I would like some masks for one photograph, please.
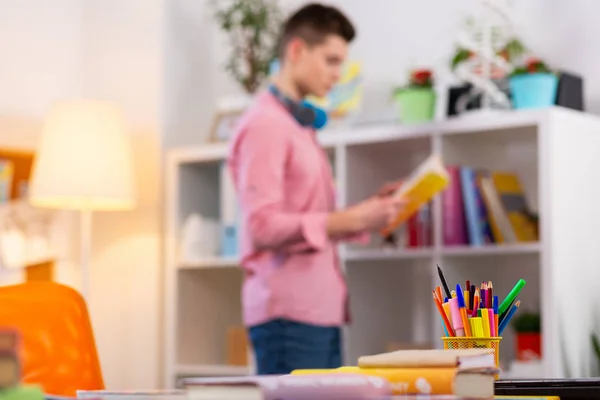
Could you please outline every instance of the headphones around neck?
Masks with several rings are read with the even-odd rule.
[[[304,127],[310,127],[317,130],[322,129],[327,123],[328,116],[324,110],[316,106],[305,100],[301,102],[297,102],[284,95],[275,85],[271,84],[269,87],[269,91],[273,94],[290,113],[299,124]]]

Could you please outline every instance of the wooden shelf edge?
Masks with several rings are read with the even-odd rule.
[[[182,261],[177,264],[177,269],[181,270],[185,270],[225,268],[235,268],[240,267],[240,263],[238,258],[231,257],[212,257],[208,258],[191,261]]]
[[[213,376],[241,376],[250,375],[253,369],[249,366],[221,365],[217,364],[216,365],[204,364],[178,364],[175,369],[175,373],[178,375]]]
[[[539,253],[541,250],[541,243],[535,242],[533,243],[503,244],[496,245],[444,247],[440,249],[426,248],[404,249],[345,249],[341,256],[344,261],[367,261],[386,260],[409,259],[419,259],[433,257],[437,255],[452,257],[496,255],[508,255],[531,254]]]
[[[434,251],[432,248],[406,249],[378,248],[374,249],[345,249],[342,255],[342,259],[346,261],[361,261],[384,260],[407,259],[416,259],[434,257]]]
[[[445,247],[441,250],[441,256],[469,256],[492,255],[507,255],[530,254],[540,253],[541,249],[541,246],[539,242],[534,242],[530,243],[501,244],[478,246],[467,246]]]

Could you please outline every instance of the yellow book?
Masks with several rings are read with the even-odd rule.
[[[510,396],[495,396],[494,399],[497,400],[560,400],[560,396],[512,396],[508,395]]]
[[[435,196],[443,191],[449,185],[449,175],[439,155],[433,154],[414,170],[408,178],[396,192],[393,196],[401,197],[407,199],[407,205],[402,209],[393,223],[389,226],[383,229],[381,233],[384,237],[390,235],[395,229],[407,220],[424,205],[430,201]]]
[[[524,191],[516,174],[508,172],[492,172],[491,176],[495,188],[511,226],[516,236],[517,242],[529,242],[538,240],[536,225],[531,220],[527,213],[528,207],[526,200]]]
[[[369,375],[384,378],[390,383],[393,395],[427,394],[432,395],[454,395],[462,397],[488,398],[494,394],[494,369],[462,369],[457,367],[401,368],[363,368],[356,366],[346,366],[329,370],[298,370],[292,371],[292,375],[313,375],[339,373]]]

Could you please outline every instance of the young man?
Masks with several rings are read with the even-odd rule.
[[[340,327],[347,319],[347,290],[336,252],[336,242],[347,240],[381,228],[392,221],[402,204],[388,195],[397,185],[386,186],[379,194],[345,209],[335,211],[334,184],[327,156],[317,143],[310,111],[299,104],[306,95],[325,96],[339,79],[348,48],[356,33],[349,20],[338,9],[319,4],[309,4],[296,11],[284,24],[280,44],[280,70],[269,90],[259,94],[253,106],[244,115],[232,140],[229,161],[243,216],[241,237],[242,243],[242,265],[246,273],[242,291],[243,315],[254,351],[258,374],[284,374],[298,368],[333,368],[341,365]]]

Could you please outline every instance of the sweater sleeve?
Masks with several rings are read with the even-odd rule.
[[[271,132],[268,125],[255,125],[247,127],[237,146],[237,159],[238,193],[251,241],[256,249],[274,249],[290,251],[295,248],[304,251],[313,251],[323,248],[329,241],[326,226],[328,212],[309,212],[305,213],[289,212],[284,209],[285,168],[289,151],[289,143],[287,138],[278,132]]]

